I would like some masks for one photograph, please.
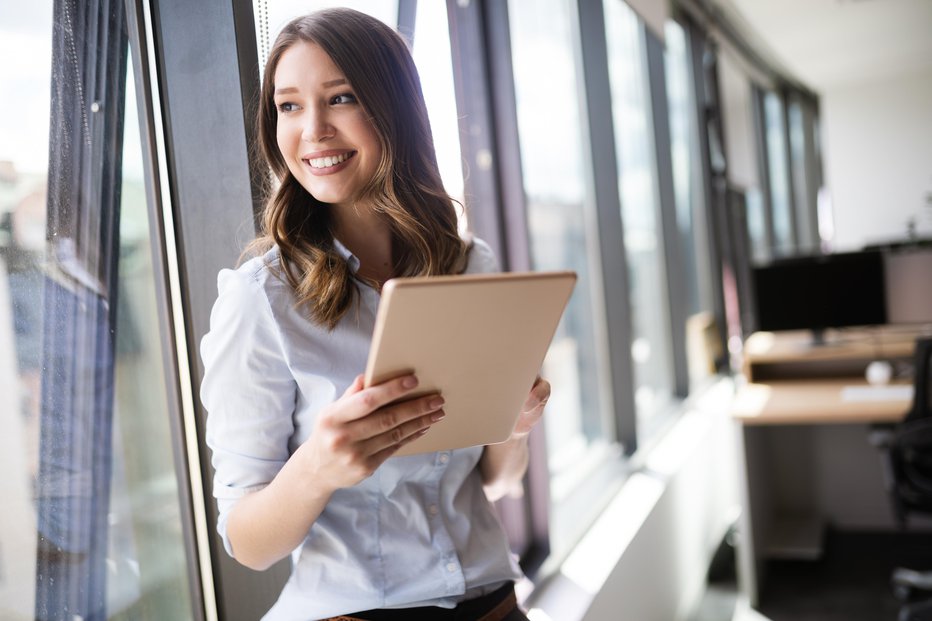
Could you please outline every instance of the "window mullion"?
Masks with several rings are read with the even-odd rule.
[[[674,376],[674,395],[685,398],[689,389],[689,381],[686,351],[687,289],[686,276],[687,272],[681,247],[678,240],[669,118],[663,43],[641,22],[639,29],[644,48],[647,68],[648,91],[650,96],[656,175],[656,184],[659,221],[661,225],[667,293],[671,356]]]
[[[612,393],[605,403],[609,404],[616,429],[616,438],[623,446],[626,454],[631,454],[637,449],[637,440],[634,379],[631,346],[632,332],[628,274],[617,172],[617,159],[611,106],[606,103],[611,101],[603,5],[601,1],[578,0],[577,5],[578,22],[576,31],[582,55],[581,73],[584,83],[581,93],[585,100],[583,108],[588,132],[592,178],[591,199],[596,207],[597,230],[593,238],[598,240],[598,253],[607,330],[605,337],[608,347],[610,386],[606,387]]]

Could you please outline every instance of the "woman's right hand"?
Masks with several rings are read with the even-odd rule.
[[[304,453],[303,460],[317,485],[322,485],[331,491],[356,484],[368,477],[401,447],[425,434],[431,425],[444,417],[442,397],[436,393],[402,401],[398,401],[416,389],[418,382],[414,375],[407,375],[364,389],[363,378],[360,374],[340,398],[321,410],[311,435],[299,451]]]
[[[443,418],[443,401],[437,393],[410,398],[417,386],[416,377],[408,375],[364,389],[362,375],[357,378],[341,397],[320,411],[310,438],[302,444],[268,485],[239,499],[229,513],[227,532],[237,560],[251,569],[263,570],[292,552],[302,541],[337,489],[355,485],[372,474],[380,465],[401,447],[424,434],[433,423]]]

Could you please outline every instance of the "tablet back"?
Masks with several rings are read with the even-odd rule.
[[[438,391],[444,396],[446,417],[433,425],[426,435],[401,448],[396,456],[502,442],[508,439],[541,366],[577,278],[573,271],[511,273],[392,279],[384,285],[365,376],[367,387],[412,371],[419,377],[418,395]]]

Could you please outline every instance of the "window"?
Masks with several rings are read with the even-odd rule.
[[[175,469],[180,443],[172,431],[159,313],[165,311],[158,302],[136,109],[122,2],[82,4],[42,2],[14,19],[3,15],[0,36],[6,57],[22,59],[0,67],[0,88],[5,94],[0,123],[5,139],[0,148],[0,393],[14,397],[0,412],[3,430],[0,457],[6,477],[0,548],[0,617],[16,619],[89,618],[194,619],[191,576],[184,533],[189,524],[179,485],[188,475]],[[92,25],[101,36],[88,42],[76,24]]]
[[[414,35],[413,56],[421,78],[421,84],[427,106],[439,168],[447,193],[461,204],[465,204],[463,173],[453,76],[446,4],[441,2],[422,2],[417,5]],[[461,213],[460,224],[461,231],[466,229],[465,214]]]
[[[598,312],[597,277],[592,251],[596,246],[593,235],[594,207],[590,199],[587,146],[582,125],[576,64],[577,53],[571,4],[563,0],[547,0],[537,3],[509,2],[509,18],[518,129],[533,269],[572,269],[578,273],[577,285],[545,361],[543,373],[552,383],[553,391],[544,420],[550,477],[552,549],[561,550],[571,541],[592,510],[591,504],[568,502],[591,475],[593,467],[614,450],[611,446],[612,432],[603,390],[605,371],[600,358],[600,331],[604,329]]]
[[[371,15],[394,27],[398,24],[398,0],[344,0],[340,1],[328,0],[253,0],[258,51],[260,79],[266,63],[269,51],[282,27],[292,19],[314,11],[332,7],[345,6]]]
[[[653,129],[640,21],[635,13],[623,2],[609,1],[604,3],[609,72],[618,169],[618,179],[629,281],[629,296],[632,319],[631,356],[634,364],[635,398],[639,444],[652,432],[661,415],[672,407],[673,377],[669,336],[669,315],[663,245],[654,161]]]
[[[793,253],[796,247],[791,197],[790,193],[786,133],[783,99],[776,93],[769,91],[763,94],[764,120],[764,136],[769,183],[771,212],[773,221],[774,247],[774,254],[785,256]]]
[[[677,239],[686,272],[684,280],[686,285],[686,348],[690,387],[694,385],[714,373],[714,363],[702,336],[704,329],[714,322],[711,277],[712,272],[708,240],[706,208],[703,193],[696,113],[696,99],[693,92],[686,34],[680,23],[670,20],[665,25],[665,51],[664,56],[667,98],[669,117],[674,196],[676,208]]]
[[[788,113],[790,160],[790,168],[795,208],[799,252],[805,254],[819,251],[819,234],[816,210],[818,187],[818,167],[815,136],[815,121],[811,104],[800,96],[790,96],[788,107]]]
[[[758,164],[758,145],[755,130],[754,88],[740,58],[727,48],[723,48],[718,57],[720,97],[727,166],[727,178],[730,189],[744,196],[746,204],[746,219],[753,261],[763,261],[771,256],[772,234],[771,222],[759,179]]]

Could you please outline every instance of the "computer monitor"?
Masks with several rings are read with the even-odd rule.
[[[887,320],[885,300],[885,277],[883,255],[878,251],[870,251],[807,256],[774,260],[768,264],[753,266],[752,281],[756,329],[764,331],[799,330],[812,330],[815,343],[821,343],[824,329],[885,324]]]

